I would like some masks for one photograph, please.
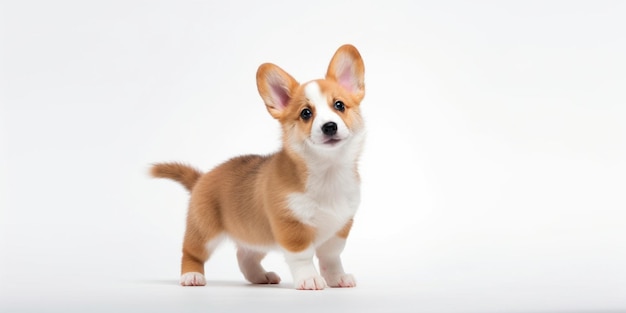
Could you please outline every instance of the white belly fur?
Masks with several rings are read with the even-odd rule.
[[[346,224],[355,214],[358,208],[360,200],[360,188],[358,179],[352,169],[344,168],[338,169],[329,169],[321,175],[310,175],[306,191],[301,193],[294,193],[288,196],[288,204],[293,213],[301,222],[314,227],[316,230],[316,235],[314,245],[318,246],[323,243],[343,228]]]

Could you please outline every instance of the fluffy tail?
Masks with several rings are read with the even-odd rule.
[[[150,172],[153,177],[158,178],[168,178],[179,182],[190,192],[202,174],[199,170],[187,165],[179,163],[157,163],[152,166]]]

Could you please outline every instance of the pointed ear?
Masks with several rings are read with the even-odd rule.
[[[266,105],[268,111],[274,118],[279,119],[282,115],[283,110],[286,108],[294,94],[299,84],[295,79],[279,67],[270,63],[265,63],[258,68],[257,75],[257,85],[259,93]]]
[[[327,70],[326,79],[334,80],[346,90],[358,97],[359,101],[363,98],[365,90],[364,81],[364,64],[360,54],[354,46],[348,44],[340,47],[334,55]]]

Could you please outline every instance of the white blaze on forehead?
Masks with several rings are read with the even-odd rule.
[[[324,140],[324,135],[322,131],[322,126],[329,122],[335,122],[337,125],[337,136],[342,139],[349,136],[349,130],[335,109],[331,108],[326,95],[321,92],[318,82],[311,82],[306,84],[305,89],[305,95],[309,102],[315,109],[315,116],[313,122],[311,134],[311,139],[317,143],[322,143]]]
[[[305,89],[305,95],[308,101],[316,107],[324,105],[325,106],[327,106],[327,101],[325,96],[323,95],[317,82],[310,82],[306,84]]]

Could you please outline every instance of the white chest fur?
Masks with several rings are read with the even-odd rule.
[[[305,192],[291,194],[288,199],[289,207],[300,221],[316,228],[315,246],[319,245],[328,239],[344,227],[347,222],[353,217],[357,210],[360,200],[360,183],[354,168],[344,165],[334,164],[322,168],[318,168],[309,175]]]

